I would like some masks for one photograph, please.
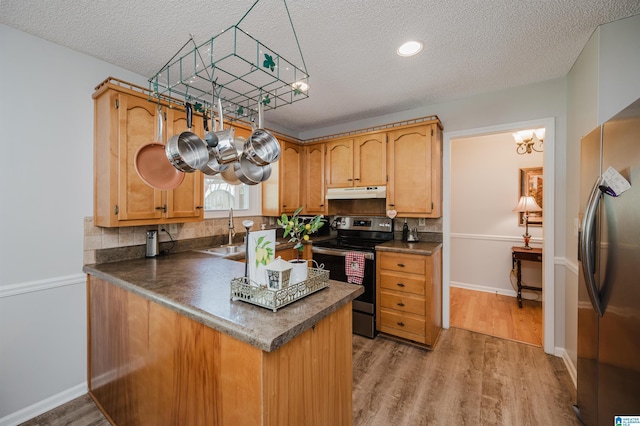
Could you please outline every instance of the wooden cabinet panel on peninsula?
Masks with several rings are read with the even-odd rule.
[[[326,162],[325,160],[326,144],[322,143],[318,144],[304,145],[304,200],[304,214],[327,214],[328,210],[325,195],[325,180]]]
[[[389,180],[387,190],[387,209],[395,209],[399,217],[422,217],[437,218],[442,216],[442,130],[438,122],[394,130],[389,133],[388,162]]]
[[[348,138],[335,140],[327,142],[327,187],[373,186],[386,184],[387,168],[387,132],[378,132],[359,135],[353,138]]]
[[[271,164],[272,168],[271,177],[266,181],[262,183],[262,214],[265,216],[279,216],[284,213],[289,214],[294,213],[296,209],[302,205],[301,196],[301,189],[303,178],[302,168],[304,151],[303,146],[280,137],[278,137],[281,147],[281,155],[279,161]]]
[[[162,104],[159,112],[157,103],[150,102],[147,94],[111,83],[103,83],[93,95],[94,101],[94,222],[96,226],[111,227],[199,221],[203,220],[203,175],[199,172],[186,174],[183,183],[174,190],[163,191],[152,188],[143,182],[136,172],[134,163],[135,155],[140,147],[157,140],[157,114],[162,113],[164,125],[163,140],[165,141],[173,135],[186,129],[185,113]]]
[[[439,249],[430,256],[392,252],[378,251],[376,264],[377,274],[377,303],[378,331],[420,343],[434,348],[441,330],[442,303],[441,297],[441,250]]]

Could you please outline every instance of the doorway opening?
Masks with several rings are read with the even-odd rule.
[[[519,226],[519,214],[513,211],[519,200],[520,170],[542,166],[542,182],[546,182],[543,195],[542,227],[528,227],[532,246],[541,248],[542,268],[539,263],[522,261],[522,283],[542,286],[541,294],[524,292],[524,298],[541,298],[542,324],[533,323],[532,327],[542,328],[542,345],[546,353],[554,353],[553,225],[554,221],[554,118],[542,119],[448,133],[444,133],[443,168],[443,326],[447,328],[452,325],[452,309],[468,303],[489,322],[500,306],[508,308],[511,316],[516,315],[515,321],[532,321],[526,306],[536,303],[524,301],[522,310],[518,307],[513,286],[515,275],[512,271],[512,247],[523,246],[524,227]],[[518,155],[512,133],[519,130],[545,127],[544,154],[535,158],[529,154]],[[510,328],[503,318],[494,322],[494,328]],[[483,308],[477,305],[488,296],[490,305]],[[468,311],[466,321],[479,322]],[[521,340],[516,337],[503,337]]]

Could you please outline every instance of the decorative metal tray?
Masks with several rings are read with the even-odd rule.
[[[240,300],[266,308],[271,309],[275,312],[279,309],[300,299],[324,288],[329,287],[329,271],[324,269],[308,268],[308,276],[307,280],[294,284],[280,290],[273,290],[269,289],[265,286],[257,286],[247,283],[243,277],[235,278],[231,281],[231,300],[235,301]]]

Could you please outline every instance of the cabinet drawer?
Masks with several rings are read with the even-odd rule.
[[[381,269],[391,270],[409,273],[420,274],[424,275],[425,273],[426,257],[422,256],[412,255],[397,253],[382,252],[380,258],[380,265]]]
[[[381,320],[382,326],[421,336],[425,336],[425,331],[426,327],[424,317],[419,319],[414,316],[410,316],[410,315],[385,309],[381,309]]]
[[[421,295],[425,295],[425,278],[420,276],[383,271],[380,271],[380,284],[381,288],[392,290],[401,291]]]
[[[413,296],[406,294],[388,293],[390,292],[380,291],[381,299],[380,301],[381,307],[420,315],[425,315],[425,302],[424,298]]]

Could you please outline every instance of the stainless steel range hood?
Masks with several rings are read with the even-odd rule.
[[[333,199],[363,199],[386,198],[386,186],[370,186],[368,187],[360,187],[338,188],[328,188],[327,191],[326,199],[330,200]]]

